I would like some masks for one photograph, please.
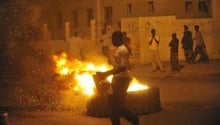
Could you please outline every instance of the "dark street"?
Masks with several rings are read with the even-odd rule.
[[[184,64],[184,67],[181,72],[173,72],[169,71],[169,62],[165,63],[166,72],[151,72],[151,65],[137,65],[133,66],[133,74],[141,81],[145,81],[143,82],[150,86],[155,86],[159,87],[160,91],[160,95],[162,110],[156,113],[139,116],[141,119],[141,125],[219,125],[220,123],[219,114],[220,116],[220,83],[219,85],[220,77],[220,65],[219,67],[220,60],[212,60],[207,64]],[[106,118],[98,118],[87,116],[84,111],[80,111],[76,109],[64,110],[52,110],[48,111],[35,109],[33,110],[15,110],[17,111],[9,110],[8,116],[10,125],[25,125],[29,124],[36,125],[55,125],[59,124],[66,125],[104,125],[110,125],[110,120]],[[6,98],[8,93],[11,93],[6,89],[10,89],[10,87],[1,87],[1,105],[16,105],[16,102],[10,102],[14,99]],[[129,125],[129,123],[123,119],[121,119],[123,125]]]

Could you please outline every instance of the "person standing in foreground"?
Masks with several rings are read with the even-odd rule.
[[[180,71],[180,68],[178,58],[178,52],[179,40],[176,36],[176,33],[173,33],[172,35],[172,39],[169,43],[170,51],[170,59],[171,67],[171,71]]]
[[[139,118],[134,114],[127,109],[124,104],[125,102],[128,87],[131,80],[128,69],[128,63],[129,52],[127,48],[123,43],[123,34],[119,31],[115,31],[112,36],[112,41],[113,45],[117,48],[114,54],[114,67],[112,70],[102,73],[104,72],[97,72],[94,78],[98,81],[105,79],[108,76],[113,74],[113,78],[108,91],[107,89],[108,100],[108,104],[110,116],[111,121],[112,125],[121,125],[120,121],[120,117],[123,117],[134,125],[138,125],[139,123]]]
[[[200,30],[199,31],[199,26],[197,25],[194,26],[195,31],[195,35],[193,39],[195,42],[195,49],[193,55],[193,62],[195,62],[196,58],[199,53],[200,57],[198,61],[199,62],[205,62],[209,61],[208,55],[206,51],[206,46],[204,41],[203,36]]]
[[[151,31],[151,37],[149,39],[150,50],[152,58],[153,73],[154,72],[156,72],[159,67],[160,72],[161,71],[164,71],[164,69],[161,62],[159,53],[158,48],[160,41],[160,40],[159,36],[156,35],[156,31],[157,30],[153,29]]]
[[[189,31],[188,26],[184,25],[184,32],[181,42],[182,43],[182,47],[184,50],[185,62],[191,63],[192,61],[193,54],[192,56],[193,52],[193,40],[191,31]]]

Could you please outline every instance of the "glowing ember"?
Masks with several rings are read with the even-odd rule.
[[[99,71],[103,72],[113,68],[111,67],[113,66],[107,65],[103,62],[101,65],[99,64],[96,65],[92,63],[82,62],[81,62],[78,60],[71,60],[67,58],[67,54],[66,53],[62,53],[59,55],[54,55],[53,58],[56,64],[56,67],[55,72],[59,74],[61,76],[71,75],[71,77],[72,77],[74,82],[73,86],[71,86],[72,90],[76,92],[81,92],[87,95],[92,95],[94,94],[95,84],[92,76],[98,71]],[[128,89],[128,92],[135,91],[143,90],[149,88],[145,85],[141,84],[134,78],[133,77],[130,85]],[[113,76],[109,76],[106,80],[111,81]]]
[[[88,73],[83,73],[85,74],[77,74],[75,77],[75,78],[78,82],[76,83],[79,85],[75,86],[79,89],[79,88],[84,90],[84,93],[88,95],[90,95],[94,94],[93,88],[94,90],[95,86],[95,83],[94,83],[92,75]]]

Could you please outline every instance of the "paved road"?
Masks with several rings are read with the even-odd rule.
[[[213,60],[207,64],[184,64],[184,69],[180,72],[169,72],[169,64],[165,63],[166,68],[166,72],[151,72],[151,65],[135,65],[133,71],[134,76],[145,83],[150,86],[156,86],[160,88],[160,94],[162,106],[163,110],[157,113],[140,116],[141,120],[141,125],[220,125],[220,65],[220,60]],[[76,125],[110,125],[109,119],[105,118],[96,118],[85,115],[83,112],[74,111],[69,111],[9,111],[9,121],[10,125]],[[122,125],[129,125],[129,123],[122,118]]]

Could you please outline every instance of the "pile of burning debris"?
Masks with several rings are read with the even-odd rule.
[[[87,96],[86,103],[86,113],[91,116],[101,117],[105,117],[108,116],[107,99],[106,95],[101,94],[97,91],[97,87],[94,81],[93,76],[97,71],[102,72],[106,71],[112,68],[112,66],[103,62],[94,63],[86,62],[82,62],[76,59],[74,60],[68,59],[68,57],[66,53],[61,53],[58,55],[54,55],[53,58],[56,64],[56,69],[55,71],[59,77],[58,78],[63,81],[61,86],[65,86],[64,88],[68,89],[72,91],[72,93],[76,93],[81,94]],[[137,79],[133,77],[131,82],[127,91],[128,93],[126,104],[128,108],[129,109],[136,114],[140,115],[158,111],[161,109],[160,104],[159,89],[155,87],[148,87],[147,85],[140,83]],[[110,83],[111,83],[112,76],[110,76],[105,79]]]

